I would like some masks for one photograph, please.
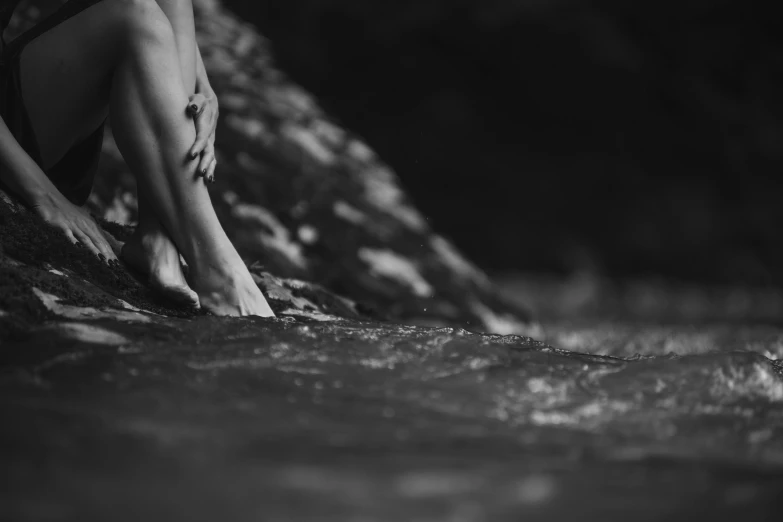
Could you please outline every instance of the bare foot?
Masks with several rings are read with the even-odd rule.
[[[275,315],[238,254],[235,259],[219,264],[223,267],[231,267],[227,270],[223,269],[212,269],[199,273],[192,273],[193,285],[198,294],[202,307],[216,315],[225,316],[236,316],[255,315],[263,317],[275,317]]]
[[[138,229],[122,248],[120,258],[135,270],[147,276],[151,286],[165,297],[178,304],[196,308],[200,307],[199,297],[196,292],[189,287],[183,273],[178,250],[166,233],[162,230],[142,231]]]

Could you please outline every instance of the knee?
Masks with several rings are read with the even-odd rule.
[[[167,17],[155,0],[115,0],[119,23],[119,33],[125,43],[132,47],[140,45],[175,45],[174,31]]]

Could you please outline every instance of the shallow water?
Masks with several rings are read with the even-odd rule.
[[[22,346],[2,348],[1,451],[7,478],[2,500],[14,520],[474,520],[643,519],[677,516],[766,520],[783,490],[783,381],[776,363],[755,352],[716,352],[684,356],[619,358],[560,351],[524,337],[481,335],[453,328],[431,328],[348,321],[320,322],[297,319],[173,319],[142,314],[119,321],[105,318],[49,325]]]

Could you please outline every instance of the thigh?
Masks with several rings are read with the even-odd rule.
[[[50,168],[73,147],[91,134],[100,126],[107,116],[113,69],[122,53],[122,32],[124,0],[104,0],[87,8],[30,41],[21,52],[19,67],[23,101],[36,137],[44,168]]]
[[[178,56],[180,60],[180,65],[183,81],[189,95],[195,91],[196,71],[196,55],[197,49],[192,2],[184,1],[164,3],[162,8],[174,30]]]

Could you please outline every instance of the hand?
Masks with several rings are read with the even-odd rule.
[[[188,154],[192,160],[201,155],[198,167],[197,174],[204,177],[205,182],[214,182],[216,163],[214,142],[219,112],[217,98],[213,93],[209,98],[199,92],[189,97],[187,112],[194,118],[196,127],[196,139]]]
[[[86,210],[73,204],[62,196],[49,196],[42,202],[33,205],[33,210],[48,224],[62,231],[72,243],[80,243],[105,261],[118,260],[108,241],[96,223]]]

